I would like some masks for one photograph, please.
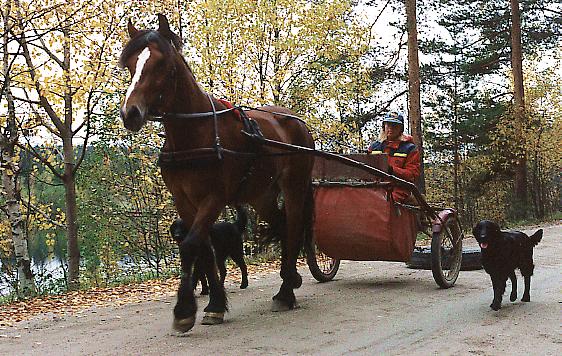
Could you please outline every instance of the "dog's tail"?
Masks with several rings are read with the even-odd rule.
[[[543,231],[544,230],[540,229],[533,234],[534,235],[529,236],[530,241],[532,245],[532,246],[536,246],[541,240],[543,235]]]
[[[244,207],[238,205],[234,207],[237,213],[237,218],[235,224],[241,234],[242,234],[246,231],[246,227],[248,222],[248,218],[247,211]]]

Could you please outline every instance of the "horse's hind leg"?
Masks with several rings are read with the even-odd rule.
[[[286,238],[282,244],[282,252],[281,275],[283,282],[279,292],[273,297],[274,301],[273,308],[274,311],[281,311],[293,309],[296,305],[296,300],[293,289],[299,288],[302,284],[302,278],[297,271],[296,265],[298,256],[302,247],[306,230],[312,216],[312,191],[311,185],[307,183],[302,185],[303,190],[295,189],[294,186],[289,189],[284,189],[285,205],[285,210],[287,218],[287,222],[286,226],[287,230]]]
[[[287,284],[287,269],[286,265],[287,257],[287,222],[284,210],[280,210],[277,205],[277,198],[279,191],[275,186],[270,191],[252,204],[258,213],[261,219],[267,222],[270,227],[271,240],[279,241],[281,245],[282,262],[281,267],[281,275],[283,282],[280,292],[273,297],[273,302],[272,311],[288,310],[294,308],[295,300],[294,294],[291,287]]]

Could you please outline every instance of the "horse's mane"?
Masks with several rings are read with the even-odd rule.
[[[169,40],[157,31],[151,30],[142,30],[133,38],[127,43],[120,56],[119,65],[123,67],[132,54],[145,47],[150,43],[156,43],[160,50],[166,55],[172,54],[174,47],[180,52],[182,45],[181,39],[175,34],[169,31],[170,38]]]

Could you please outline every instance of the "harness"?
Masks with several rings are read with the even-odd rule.
[[[207,147],[197,148],[181,151],[174,151],[168,152],[160,150],[157,164],[162,168],[188,168],[205,167],[211,164],[221,162],[225,155],[237,157],[247,160],[245,172],[239,181],[234,200],[241,194],[243,187],[255,171],[255,162],[257,158],[262,157],[289,156],[287,155],[303,154],[299,152],[288,151],[272,153],[258,152],[262,142],[267,141],[259,127],[258,123],[247,115],[246,110],[254,110],[282,116],[287,118],[296,119],[304,123],[302,119],[294,115],[276,112],[245,106],[234,106],[228,102],[220,99],[217,99],[228,108],[217,111],[212,97],[207,93],[211,105],[212,111],[208,112],[192,113],[168,113],[164,112],[150,116],[149,121],[162,122],[166,120],[205,119],[212,118],[215,138],[213,147]],[[218,130],[218,121],[220,117],[232,112],[242,121],[243,127],[242,134],[250,138],[255,144],[252,151],[248,152],[235,151],[222,147]],[[274,177],[272,184],[277,181],[278,177]]]
[[[197,148],[181,151],[173,151],[169,152],[161,151],[158,158],[158,165],[163,168],[173,168],[190,167],[216,160],[221,161],[225,155],[237,156],[243,158],[256,158],[262,156],[267,156],[269,157],[295,155],[300,153],[290,151],[273,153],[257,152],[257,150],[250,152],[244,152],[231,150],[223,147],[220,142],[220,137],[218,131],[218,119],[228,113],[234,112],[241,119],[244,129],[241,133],[254,140],[257,143],[265,138],[259,127],[258,123],[247,115],[246,110],[253,110],[282,116],[287,118],[296,119],[304,123],[302,119],[294,115],[244,106],[234,106],[221,110],[217,111],[211,95],[207,94],[213,110],[209,112],[191,113],[162,113],[151,115],[148,121],[162,122],[166,120],[173,119],[181,120],[186,119],[205,119],[212,118],[215,138],[213,147]]]

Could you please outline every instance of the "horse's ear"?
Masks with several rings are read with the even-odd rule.
[[[171,40],[172,30],[171,32],[168,20],[165,15],[161,14],[158,14],[158,19],[159,25],[158,32],[163,35],[167,38]]]
[[[132,23],[130,19],[128,21],[127,27],[130,38],[133,38],[138,32],[138,31]]]
[[[168,20],[165,15],[161,14],[158,14],[158,18],[159,26],[158,31],[161,35],[167,39],[174,45],[176,49],[180,50],[182,47],[181,38],[171,31],[170,26]]]

